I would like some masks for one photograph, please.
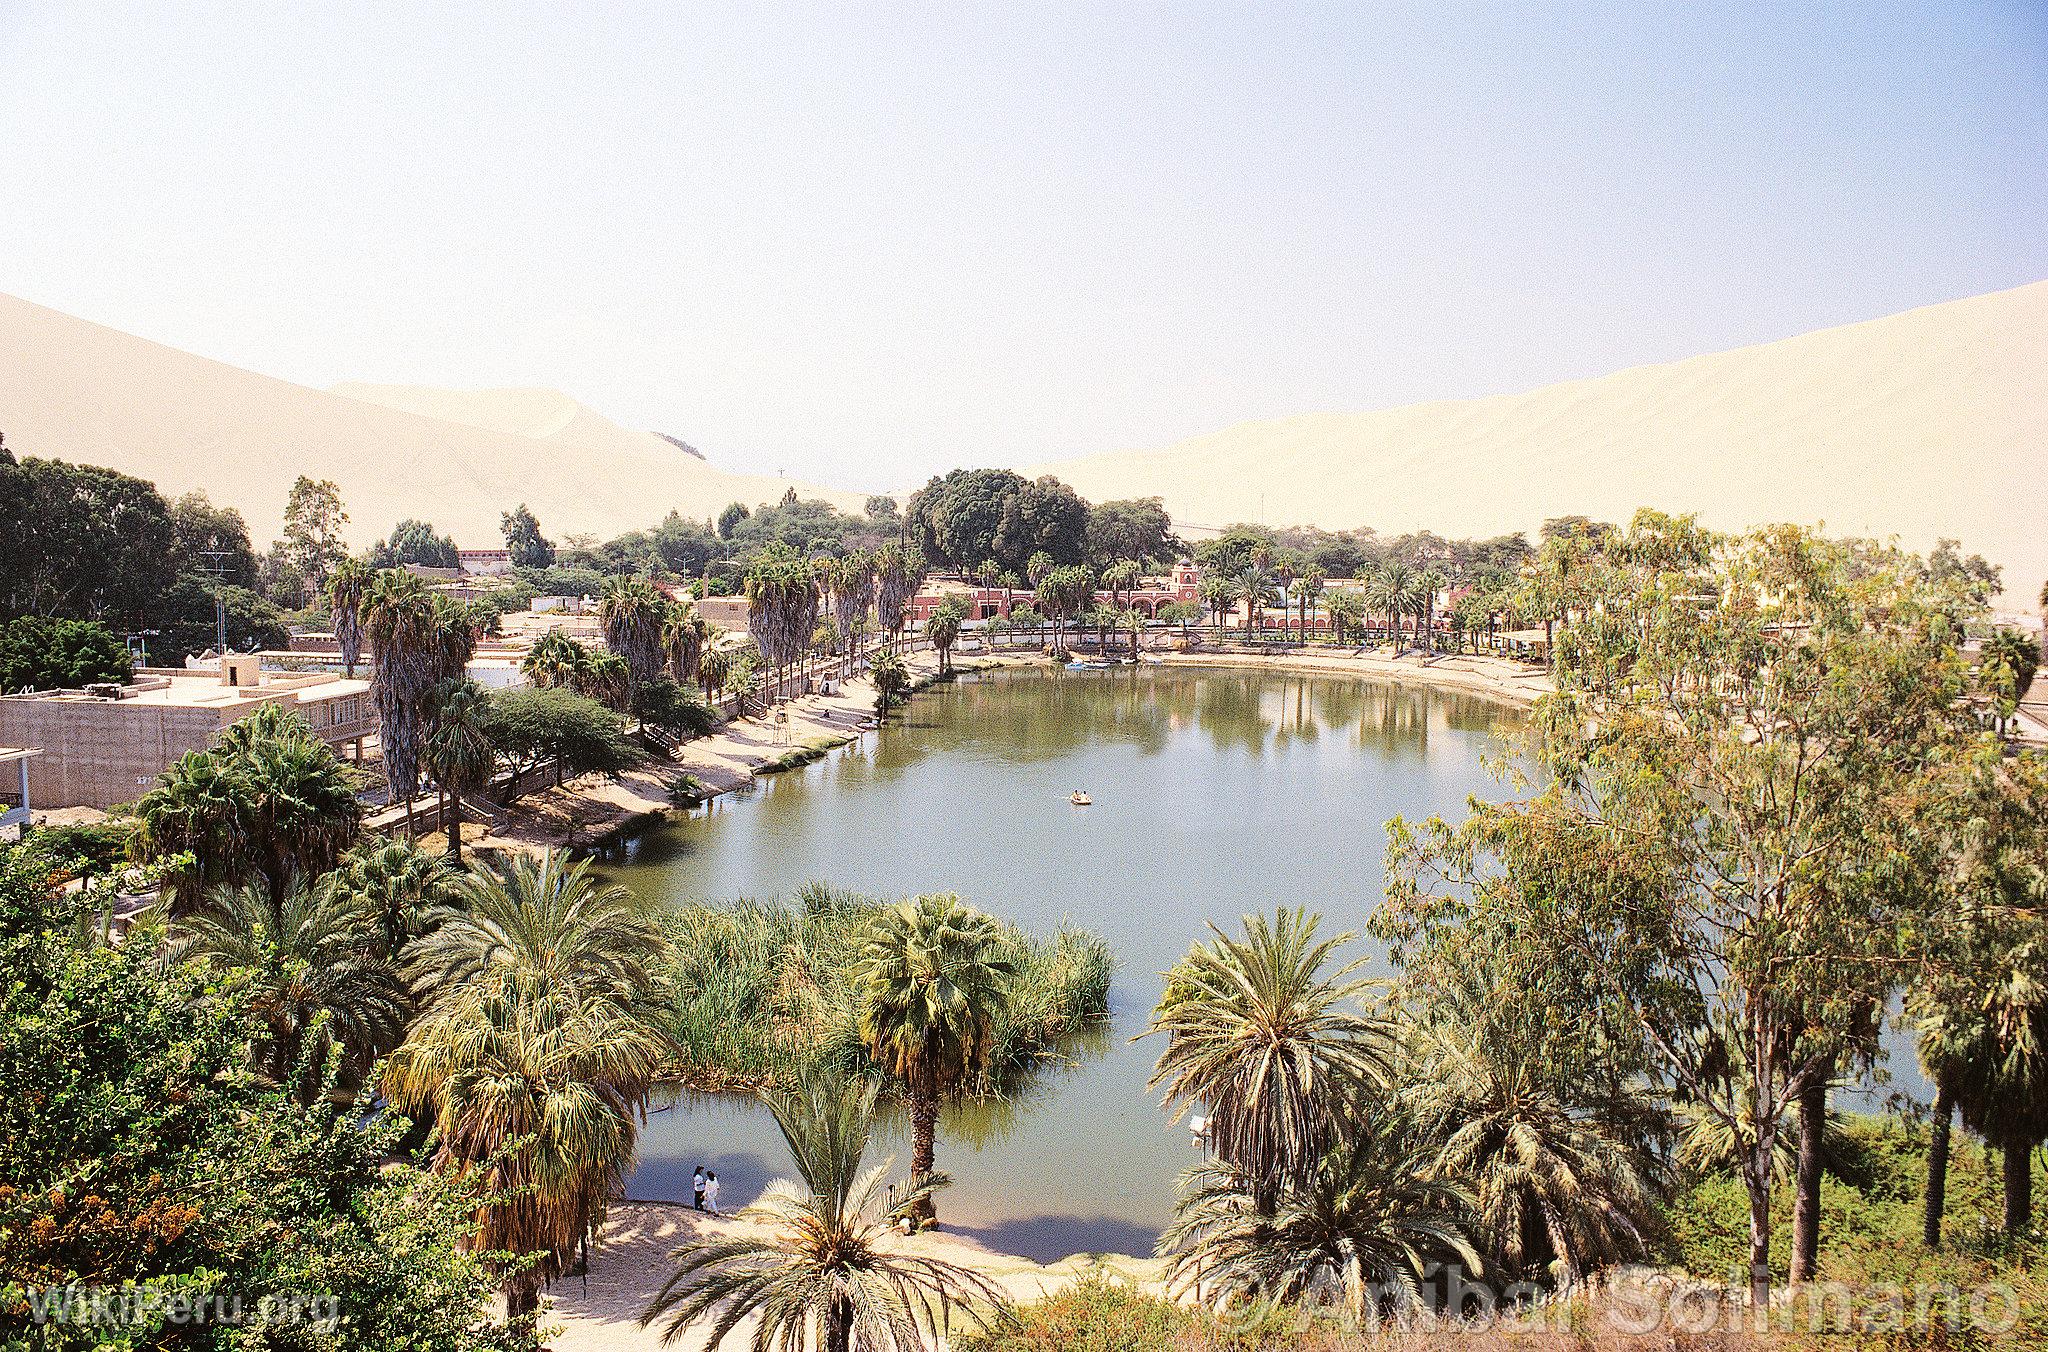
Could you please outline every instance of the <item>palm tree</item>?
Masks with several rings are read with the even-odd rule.
[[[1304,643],[1309,639],[1312,629],[1317,601],[1324,589],[1327,575],[1321,565],[1310,563],[1300,574],[1296,590],[1300,600],[1302,619],[1302,634]]]
[[[628,678],[628,701],[636,690],[660,676],[665,659],[664,630],[669,604],[647,577],[616,577],[605,580],[598,615],[608,650],[625,660]]]
[[[276,903],[267,889],[251,885],[216,890],[202,907],[172,926],[172,955],[241,974],[235,991],[261,1032],[251,1052],[257,1073],[282,1086],[299,1077],[293,1091],[306,1103],[320,1093],[329,1048],[339,1048],[342,1074],[352,1084],[403,1033],[407,1010],[404,990],[392,968],[376,955],[378,935],[372,918],[357,897],[328,877],[310,885],[295,881]]]
[[[1401,652],[1400,615],[1414,609],[1418,575],[1409,565],[1397,559],[1390,559],[1373,571],[1367,582],[1365,593],[1367,601],[1389,619],[1392,630],[1393,651],[1397,658]]]
[[[863,1002],[860,1036],[878,1065],[903,1085],[908,1100],[912,1135],[911,1173],[914,1179],[932,1174],[940,1099],[986,1066],[992,1024],[1008,994],[1007,983],[1015,967],[1000,950],[1001,934],[994,919],[966,906],[953,894],[926,894],[888,908],[874,918],[862,940],[855,977]],[[909,1212],[917,1224],[933,1224],[936,1211],[927,1195]]]
[[[1436,595],[1447,586],[1447,577],[1441,569],[1430,565],[1416,576],[1412,605],[1420,623],[1420,643],[1434,653],[1436,647],[1434,624]]]
[[[590,653],[582,644],[558,630],[549,630],[540,636],[521,659],[521,671],[532,684],[541,688],[565,687],[573,689],[582,684],[587,674]]]
[[[331,869],[359,832],[362,810],[350,775],[330,746],[313,734],[298,714],[279,704],[270,704],[225,729],[216,742],[215,755],[237,770],[245,788],[243,840],[254,864],[268,880],[273,904],[279,903],[294,876],[314,877]]]
[[[362,605],[373,574],[368,566],[358,558],[344,557],[336,565],[327,582],[325,590],[331,614],[331,621],[348,680],[353,678],[362,653]]]
[[[1236,599],[1243,603],[1245,618],[1245,631],[1248,639],[1252,636],[1255,618],[1279,596],[1264,566],[1254,560],[1246,564],[1233,578]]]
[[[461,672],[474,645],[474,636],[413,574],[395,569],[377,572],[363,601],[364,630],[376,658],[371,691],[379,715],[379,738],[389,796],[393,802],[410,802],[419,789],[419,748],[426,719],[425,700],[437,681]]]
[[[1953,1103],[1965,1125],[2002,1153],[2004,1193],[2003,1229],[2009,1234],[2022,1234],[2032,1223],[2032,1153],[2048,1135],[2048,988],[2037,973],[2018,963],[2002,963],[1980,975],[1974,996],[1958,1000],[1918,1000],[1919,1057],[1947,1104],[1937,1100],[1938,1113]],[[1934,1175],[1930,1158],[1929,1201],[1946,1188]],[[1932,1229],[1938,1242],[1939,1212],[1935,1210]]]
[[[1548,1268],[1572,1283],[1597,1269],[1648,1256],[1658,1199],[1654,1159],[1615,1124],[1628,1117],[1627,1107],[1567,1082],[1539,1032],[1523,1026],[1492,999],[1483,982],[1468,979],[1443,990],[1411,1028],[1411,1048],[1418,1062],[1403,1099],[1419,1121],[1439,1134],[1436,1169],[1441,1175],[1470,1181],[1476,1230],[1510,1273],[1541,1276]]]
[[[431,730],[422,749],[426,769],[442,793],[444,802],[443,824],[448,836],[447,853],[452,866],[461,868],[462,794],[477,792],[487,785],[496,766],[495,750],[483,727],[486,699],[483,688],[467,678],[452,678],[437,684],[429,699]]]
[[[816,1078],[797,1092],[772,1095],[768,1103],[797,1167],[800,1183],[781,1179],[740,1216],[762,1223],[769,1231],[688,1242],[671,1253],[677,1268],[640,1317],[643,1326],[665,1319],[661,1340],[671,1342],[699,1323],[709,1324],[705,1346],[715,1350],[749,1317],[758,1321],[749,1346],[791,1352],[810,1347],[837,1352],[921,1352],[946,1333],[959,1310],[984,1329],[1010,1316],[1000,1288],[970,1269],[904,1251],[890,1241],[891,1222],[925,1200],[939,1180],[915,1177],[892,1211],[881,1202],[886,1167],[861,1170],[871,1133],[876,1089],[872,1083],[837,1085]]]
[[[939,655],[941,676],[951,672],[951,650],[958,641],[961,631],[961,613],[957,606],[950,602],[936,609],[926,624],[925,634]]]
[[[876,716],[884,718],[909,683],[909,672],[901,655],[890,649],[876,654],[869,662],[869,673],[876,690]]]
[[[143,860],[169,859],[184,854],[191,861],[166,877],[166,902],[173,917],[189,912],[210,887],[236,880],[244,850],[247,786],[239,772],[207,752],[188,752],[159,773],[154,787],[138,801],[135,812],[140,826],[136,845]]]
[[[631,1161],[650,1086],[675,1050],[663,1023],[665,942],[650,915],[622,888],[597,886],[585,866],[550,852],[541,860],[522,859],[491,874],[468,873],[453,888],[456,903],[439,926],[412,946],[405,967],[428,1004],[408,1037],[385,1063],[383,1087],[403,1112],[432,1112],[439,1136],[438,1167],[480,1173],[490,1200],[479,1212],[475,1248],[538,1257],[532,1266],[504,1274],[507,1309],[515,1315],[533,1312],[540,1284],[558,1275],[593,1228]]]
[[[370,918],[378,936],[380,954],[388,961],[397,961],[405,948],[439,920],[434,912],[448,902],[448,890],[456,875],[443,855],[430,854],[402,840],[375,838],[349,854],[332,876],[337,887],[356,900]]]
[[[1212,615],[1216,623],[1221,624],[1225,613],[1235,598],[1235,587],[1229,579],[1221,576],[1211,575],[1201,579],[1197,588],[1199,599]]]
[[[1335,1139],[1346,1107],[1389,1079],[1395,1030],[1389,1021],[1340,1007],[1356,1001],[1370,983],[1348,978],[1367,961],[1362,957],[1327,971],[1336,950],[1351,934],[1316,941],[1320,918],[1297,908],[1274,916],[1246,916],[1244,938],[1233,939],[1211,924],[1212,940],[1198,944],[1168,974],[1168,988],[1143,1035],[1162,1034],[1167,1038],[1147,1087],[1165,1089],[1164,1104],[1177,1122],[1198,1104],[1207,1106],[1211,1148],[1219,1159],[1249,1183],[1262,1210],[1270,1212],[1285,1185],[1306,1179]]]
[[[1368,1109],[1347,1122],[1345,1139],[1332,1145],[1307,1173],[1281,1189],[1276,1208],[1261,1209],[1256,1188],[1230,1168],[1198,1168],[1186,1178],[1174,1222],[1160,1239],[1169,1295],[1204,1297],[1219,1308],[1263,1299],[1333,1308],[1362,1325],[1387,1313],[1417,1311],[1423,1304],[1422,1283],[1443,1259],[1458,1258],[1476,1275],[1484,1268],[1467,1235],[1468,1198],[1454,1184],[1429,1174],[1426,1142],[1412,1124],[1385,1110]]]

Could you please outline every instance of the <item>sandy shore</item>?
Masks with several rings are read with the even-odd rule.
[[[1166,666],[1220,666],[1334,672],[1462,690],[1526,707],[1553,688],[1546,670],[1501,658],[1479,655],[1434,655],[1411,651],[1397,658],[1389,645],[1368,649],[1342,649],[1280,653],[1237,650],[1221,647],[1166,655]]]
[[[740,1216],[711,1217],[674,1204],[628,1202],[615,1204],[602,1230],[587,1277],[563,1277],[550,1292],[550,1321],[561,1329],[548,1342],[556,1352],[639,1352],[663,1347],[658,1330],[639,1326],[639,1315],[673,1270],[668,1254],[679,1244],[704,1238],[767,1234],[767,1223]],[[1092,1271],[1107,1270],[1144,1284],[1159,1280],[1158,1260],[1076,1257],[1047,1266],[996,1252],[942,1230],[891,1240],[902,1249],[973,1268],[1001,1287],[1014,1301],[1028,1301],[1058,1289]],[[702,1350],[706,1341],[692,1330],[667,1347]]]

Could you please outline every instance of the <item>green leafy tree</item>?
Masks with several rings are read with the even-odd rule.
[[[514,511],[501,515],[501,529],[513,566],[525,568],[546,568],[554,562],[556,554],[555,546],[542,535],[538,520],[526,504],[521,503]]]
[[[30,457],[15,464],[10,456],[0,467],[0,507],[9,514],[0,521],[0,613],[103,620],[122,627],[136,625],[175,576],[176,531],[168,504],[150,483],[105,468]]]
[[[0,694],[32,690],[76,689],[95,682],[125,682],[132,677],[133,665],[125,646],[106,626],[94,622],[22,616],[0,623]]]
[[[1955,615],[1970,599],[1895,551],[1858,550],[1783,526],[1728,540],[1683,519],[1643,513],[1595,559],[1555,646],[1557,693],[1539,699],[1534,759],[1550,782],[1526,801],[1480,806],[1465,827],[1391,825],[1393,886],[1374,927],[1399,945],[1522,944],[1576,979],[1591,974],[1613,1013],[1634,1026],[1648,1064],[1741,1137],[1754,1299],[1769,1297],[1770,1198],[1782,1110],[1835,1077],[1844,1058],[1869,1058],[1874,1019],[1909,963],[1921,957],[1942,846],[1940,774],[1973,744]],[[1748,1072],[1731,1076],[1724,1036],[1739,1040]]]
[[[594,700],[563,687],[496,691],[488,696],[480,722],[492,746],[513,760],[513,779],[508,793],[518,795],[520,778],[545,761],[551,761],[557,786],[568,776],[595,773],[614,775],[638,762],[642,756],[626,733],[622,716]]]
[[[705,1346],[716,1350],[749,1318],[756,1320],[752,1346],[794,1349],[815,1346],[823,1352],[921,1352],[945,1337],[959,1314],[983,1328],[1008,1321],[1008,1307],[999,1287],[971,1269],[899,1249],[887,1240],[892,1220],[924,1203],[940,1180],[929,1176],[914,1179],[892,1208],[884,1204],[885,1168],[862,1168],[872,1131],[876,1086],[857,1082],[841,1085],[819,1078],[767,1100],[797,1168],[798,1180],[777,1180],[760,1201],[740,1214],[767,1231],[690,1241],[673,1252],[677,1267],[640,1318],[643,1325],[661,1322],[665,1344],[706,1325]]]
[[[258,563],[245,522],[238,509],[215,506],[206,493],[194,490],[169,503],[173,534],[173,569],[179,575],[205,575],[237,587],[253,590],[258,583]]]
[[[1166,561],[1184,552],[1185,546],[1172,532],[1171,519],[1158,497],[1103,502],[1088,507],[1085,534],[1085,558],[1097,567],[1105,567],[1118,560]]]
[[[1089,507],[1070,487],[1049,476],[1030,481],[1012,471],[996,469],[959,469],[933,480],[913,494],[904,512],[911,537],[925,555],[947,569],[964,571],[991,557],[1007,568],[1023,568],[1034,553],[1045,552],[1058,563],[1077,564],[1083,556]]]
[[[399,522],[385,540],[372,549],[370,561],[373,567],[380,569],[395,569],[409,565],[438,568],[456,568],[460,566],[459,553],[451,537],[436,531],[430,523],[409,517]]]
[[[864,939],[856,978],[865,999],[859,1034],[879,1067],[901,1084],[909,1105],[912,1145],[910,1166],[913,1179],[928,1179],[934,1171],[936,1129],[941,1101],[966,1079],[979,1073],[990,1054],[990,1030],[1007,996],[1007,979],[1014,973],[996,921],[949,894],[925,894],[890,908],[876,918]],[[920,1225],[935,1220],[935,1209],[928,1194],[905,1211]]]

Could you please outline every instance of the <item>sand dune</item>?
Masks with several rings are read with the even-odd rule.
[[[243,512],[260,547],[277,533],[288,488],[299,473],[335,479],[343,491],[355,543],[369,543],[406,515],[425,517],[467,547],[499,543],[499,514],[524,501],[553,537],[584,530],[603,536],[653,524],[671,509],[703,519],[735,500],[756,505],[782,496],[786,480],[720,471],[652,433],[632,432],[552,390],[452,391],[354,385],[349,394],[311,389],[188,354],[11,297],[0,296],[0,430],[16,453],[104,465],[154,481],[171,496],[196,487]],[[864,495],[798,484],[798,491],[858,511]]]
[[[1160,494],[1177,520],[1211,525],[1243,520],[1479,535],[1536,528],[1544,517],[1579,511],[1620,520],[1643,505],[1700,513],[1712,525],[1735,528],[1772,520],[1823,521],[1834,531],[1897,536],[1916,548],[1951,535],[2005,566],[2008,600],[2030,606],[2048,573],[2048,531],[2042,528],[2042,480],[2048,476],[2048,281],[1777,342],[1503,396],[1246,423],[1157,450],[1104,454],[1032,467],[1030,473],[1055,473],[1091,499]]]

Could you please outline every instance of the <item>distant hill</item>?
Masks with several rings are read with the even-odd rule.
[[[703,519],[735,500],[755,505],[779,499],[791,484],[773,476],[732,474],[685,455],[662,437],[621,427],[565,395],[547,390],[457,391],[385,386],[317,390],[215,362],[8,296],[0,296],[0,430],[15,453],[103,465],[155,481],[168,496],[196,488],[242,511],[260,548],[278,533],[288,488],[299,473],[336,480],[344,494],[353,541],[366,545],[406,515],[428,519],[466,547],[498,543],[500,514],[525,501],[553,539],[583,530],[603,536],[654,524],[671,509]],[[865,495],[796,484],[798,492],[858,512]]]
[[[2007,603],[2030,609],[2048,573],[2048,534],[2042,506],[2048,478],[2048,281],[1751,347],[1512,394],[1359,413],[1321,413],[1242,424],[1159,449],[1110,453],[1034,466],[1027,473],[1055,473],[1092,500],[1159,494],[1178,521],[1217,525],[1239,520],[1475,535],[1534,529],[1546,517],[1578,512],[1622,520],[1640,506],[1699,512],[1709,524],[1733,529],[1769,521],[1824,521],[1833,532],[1891,535],[1918,549],[1948,535],[2006,567]]]

